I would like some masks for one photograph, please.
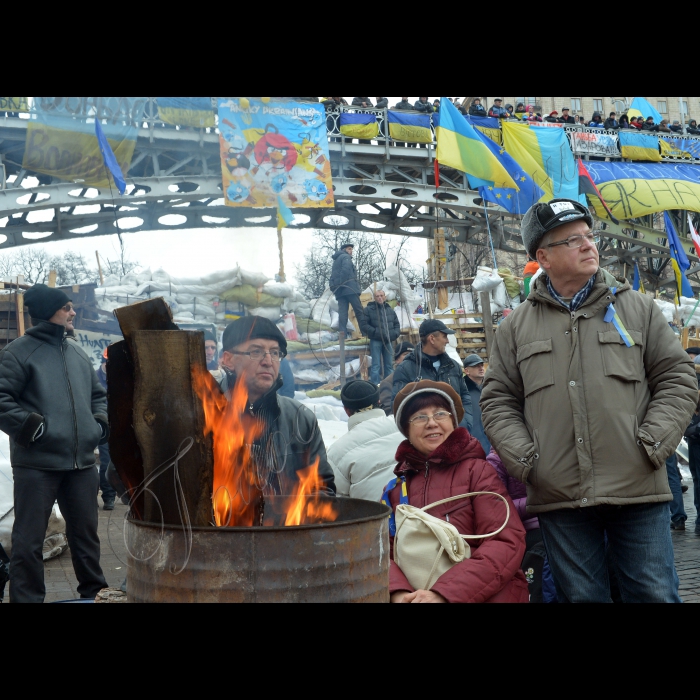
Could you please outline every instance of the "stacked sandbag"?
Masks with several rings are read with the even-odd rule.
[[[654,301],[661,311],[665,319],[669,323],[675,323],[676,308],[674,304],[670,302],[659,299],[655,299]]]
[[[416,295],[412,289],[405,275],[401,271],[397,265],[387,267],[384,273],[385,279],[394,285],[396,298],[400,305],[407,307],[409,313],[414,311],[421,301]]]

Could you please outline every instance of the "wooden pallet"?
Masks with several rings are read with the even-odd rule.
[[[0,294],[0,347],[4,347],[13,340],[23,336],[27,328],[31,327],[31,321],[29,315],[24,306],[24,298],[23,293],[18,293],[15,291],[8,294]],[[9,286],[6,282],[3,287],[7,288]],[[27,285],[20,285],[21,288]],[[16,288],[16,284],[11,286]]]

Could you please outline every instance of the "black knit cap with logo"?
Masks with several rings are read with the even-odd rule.
[[[47,285],[39,283],[34,285],[24,293],[24,303],[28,307],[31,318],[48,321],[61,308],[71,302],[71,299],[60,289],[49,287]]]

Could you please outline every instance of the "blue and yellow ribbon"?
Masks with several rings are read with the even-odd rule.
[[[614,306],[614,302],[611,302],[608,306],[604,318],[604,322],[608,323],[612,322],[627,347],[635,346],[635,343],[622,322]],[[612,286],[611,291],[614,298],[617,288]]]
[[[391,480],[385,489],[380,500],[382,503],[390,508],[392,508],[388,495],[396,486],[400,478],[401,483],[400,504],[404,505],[408,505],[407,485],[405,475]],[[389,519],[389,528],[390,536],[394,537],[396,533],[395,513],[393,509]]]

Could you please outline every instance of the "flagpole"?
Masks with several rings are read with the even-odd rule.
[[[285,282],[286,280],[284,268],[283,249],[283,245],[282,228],[278,228],[277,231],[278,248],[279,254],[279,274],[280,282]]]

